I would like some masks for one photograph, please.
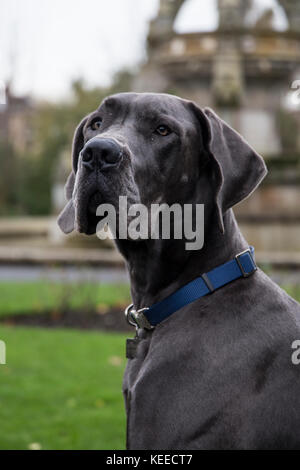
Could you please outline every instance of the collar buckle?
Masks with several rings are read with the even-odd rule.
[[[254,273],[257,269],[256,263],[255,262],[250,248],[247,249],[241,252],[235,256],[235,259],[241,271],[242,275],[244,278],[248,277]],[[245,255],[247,254],[250,259],[251,265],[252,265],[252,269],[250,271],[246,271],[242,261],[241,258],[244,254]]]
[[[143,312],[149,310],[149,308],[147,307],[142,308],[138,310],[135,310],[133,304],[130,304],[125,310],[125,316],[127,321],[130,325],[135,326],[136,329],[141,328],[146,328],[144,329],[150,330],[154,328],[154,326],[152,326]]]

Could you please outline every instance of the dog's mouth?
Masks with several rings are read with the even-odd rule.
[[[75,209],[76,215],[76,228],[78,232],[83,233],[90,235],[95,233],[97,224],[102,218],[96,215],[97,208],[103,201],[100,191],[95,191],[85,198],[78,199],[76,205],[75,203],[76,211]]]
[[[88,201],[87,207],[88,213],[93,215],[96,216],[96,212],[98,207],[103,201],[103,199],[99,191],[95,191],[90,197]]]

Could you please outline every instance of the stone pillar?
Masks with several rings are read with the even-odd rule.
[[[219,29],[240,28],[244,26],[244,22],[245,16],[252,4],[252,0],[218,0],[219,20]]]
[[[300,4],[299,0],[278,0],[278,2],[283,8],[286,14],[287,18],[289,22],[289,26],[290,30],[295,31],[300,31]]]
[[[165,39],[169,39],[173,32],[173,24],[177,14],[179,10],[184,2],[184,0],[160,0],[160,5],[157,17],[151,21],[149,30],[148,39],[149,46],[150,46]]]
[[[243,73],[240,53],[238,49],[234,38],[225,38],[219,41],[219,49],[214,59],[213,72],[213,77],[212,90],[215,103],[217,107],[227,107],[231,108],[240,106],[242,100],[243,90]]]

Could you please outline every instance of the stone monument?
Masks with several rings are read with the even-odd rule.
[[[279,1],[290,25],[286,31],[276,31],[272,26],[273,13],[270,9],[264,12],[254,25],[250,27],[245,20],[248,12],[253,6],[252,0],[218,0],[219,24],[215,32],[175,33],[173,29],[174,21],[184,1],[180,0],[161,0],[157,17],[151,22],[148,37],[148,59],[133,82],[132,89],[142,91],[171,92],[194,100],[202,106],[212,106],[260,152],[266,157],[280,157],[283,152],[283,143],[286,139],[284,125],[281,126],[283,114],[289,114],[288,119],[300,124],[298,108],[286,111],[286,99],[294,79],[300,74],[300,1],[284,0]],[[296,150],[300,152],[300,142],[298,142]]]

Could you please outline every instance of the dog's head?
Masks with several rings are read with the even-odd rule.
[[[261,157],[247,144],[243,138],[225,123],[210,109],[202,109],[192,102],[171,95],[146,93],[121,93],[106,98],[96,111],[85,117],[78,126],[74,134],[72,157],[72,171],[66,183],[66,194],[68,202],[58,219],[59,226],[67,234],[74,229],[87,234],[95,233],[98,220],[96,213],[97,206],[102,203],[111,203],[118,209],[119,196],[127,196],[128,204],[142,203],[147,206],[153,203],[203,203],[217,214],[220,228],[223,232],[223,213],[250,194],[266,174],[266,167]]]

